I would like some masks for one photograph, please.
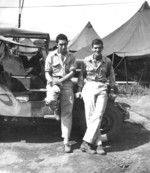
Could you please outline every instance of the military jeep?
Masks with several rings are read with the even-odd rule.
[[[28,32],[20,29],[16,29],[15,32],[10,31],[3,34],[6,37],[0,37],[0,51],[1,49],[0,58],[1,69],[0,74],[0,120],[14,123],[14,118],[19,121],[22,119],[28,119],[29,122],[34,121],[34,123],[37,121],[48,122],[52,120],[50,119],[56,120],[48,106],[46,106],[44,100],[46,96],[46,82],[44,74],[44,67],[45,59],[48,53],[49,35],[45,33]],[[123,123],[125,119],[129,118],[128,112],[125,108],[122,103],[115,102],[115,99],[109,99],[105,113],[102,122],[101,130],[102,136],[102,141],[113,140],[118,135],[121,130]],[[74,107],[73,112],[73,128],[72,132],[76,132],[82,137],[86,129],[84,106],[82,99],[75,99]],[[27,45],[23,43],[22,44],[14,41],[10,41],[7,37],[11,37],[17,41],[22,38],[39,39],[45,40],[42,45]],[[77,60],[77,64],[78,66],[77,71],[73,79],[74,85],[74,92],[76,92],[77,86],[77,79],[80,71],[80,67],[82,63],[82,60]],[[48,116],[45,115],[51,115],[49,119],[44,119]],[[18,49],[21,47],[27,49]],[[15,51],[10,51],[11,49],[15,49]],[[37,50],[36,52],[28,50]]]

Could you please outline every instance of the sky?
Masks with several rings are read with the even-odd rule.
[[[21,28],[26,29],[44,32],[48,32],[50,35],[50,37],[53,41],[59,33],[63,33],[67,35],[70,40],[74,38],[84,27],[90,21],[93,27],[100,37],[103,38],[115,30],[131,18],[138,10],[144,2],[146,0],[24,0],[24,6],[22,10],[21,17]],[[19,0],[0,0],[0,26],[7,26],[18,27]],[[150,1],[146,1],[149,3],[150,5]]]

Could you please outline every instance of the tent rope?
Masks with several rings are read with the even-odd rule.
[[[114,72],[117,68],[121,63],[125,57],[122,57],[122,58],[119,63],[118,63],[114,69]]]

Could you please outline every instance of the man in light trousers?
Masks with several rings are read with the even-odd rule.
[[[103,116],[104,113],[107,105],[108,95],[108,84],[110,84],[111,89],[110,93],[114,94],[115,79],[114,74],[114,73],[110,59],[102,55],[101,53],[103,49],[103,44],[102,40],[98,39],[96,39],[92,41],[92,48],[93,54],[85,58],[82,67],[81,72],[79,76],[78,83],[78,92],[76,93],[76,97],[83,97],[85,107],[85,111],[86,119],[87,129],[83,138],[83,142],[81,145],[81,151],[89,153],[94,154],[96,153],[102,155],[106,154],[102,146],[102,144],[100,128]],[[92,146],[96,146],[96,150],[92,149],[95,148]]]
[[[69,143],[70,133],[71,135],[72,123],[72,113],[74,101],[73,83],[71,79],[74,75],[76,68],[76,60],[74,56],[70,53],[67,50],[68,40],[67,36],[63,34],[59,34],[56,39],[57,47],[58,48],[51,53],[50,53],[46,59],[45,68],[45,74],[47,81],[47,85],[54,86],[60,86],[61,95],[60,96],[61,117],[61,125],[62,137],[64,140],[64,150],[67,154],[71,152],[71,147]],[[49,97],[47,92],[47,99]]]

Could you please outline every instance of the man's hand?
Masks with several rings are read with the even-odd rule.
[[[52,80],[48,80],[47,83],[48,85],[52,86],[53,84]]]
[[[114,92],[114,89],[111,89],[110,93],[109,94],[109,98],[113,100],[114,100],[118,97],[117,96]]]
[[[54,85],[61,86],[62,84],[60,80],[56,80],[51,83]]]
[[[80,98],[81,100],[82,96],[82,92],[77,92],[75,95],[76,98]]]

